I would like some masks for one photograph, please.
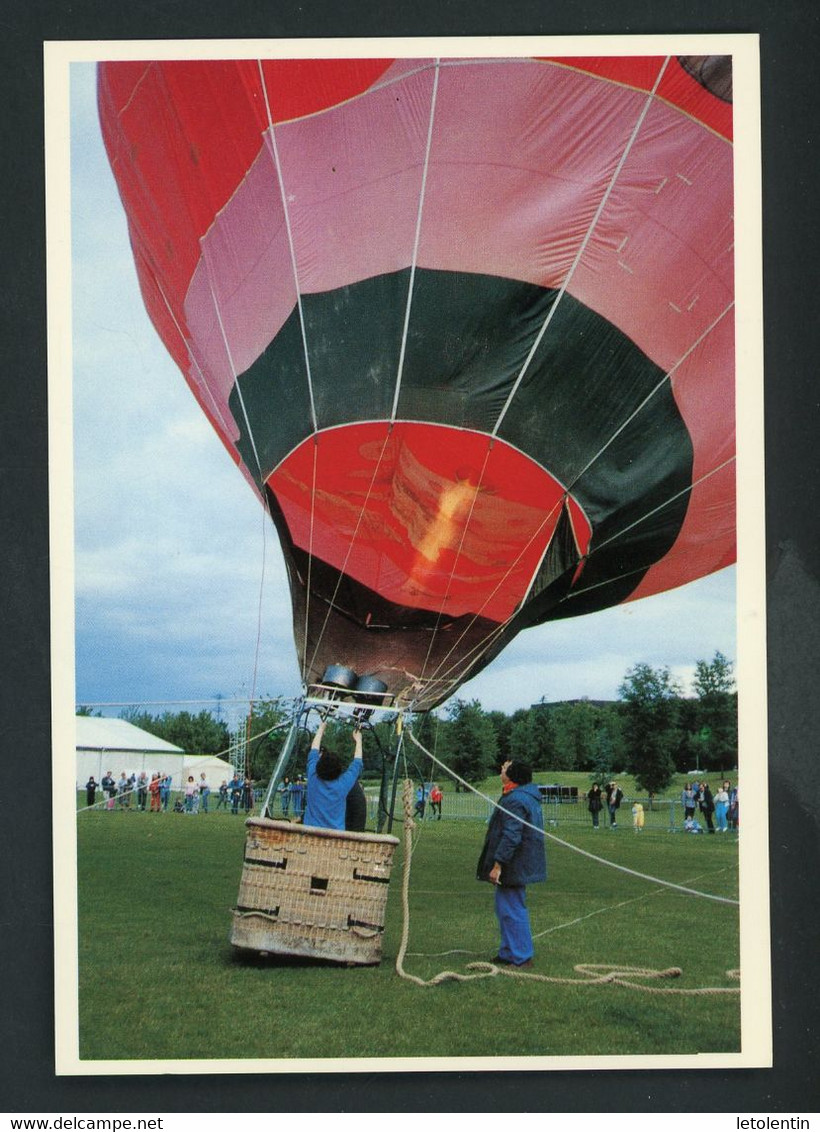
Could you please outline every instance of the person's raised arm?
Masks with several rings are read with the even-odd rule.
[[[353,759],[363,759],[362,746],[362,732],[358,727],[353,731],[354,747],[354,752]]]
[[[312,740],[312,749],[319,750],[320,748],[327,722],[326,718],[322,718]]]

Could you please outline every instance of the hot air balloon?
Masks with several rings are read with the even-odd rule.
[[[522,629],[657,593],[730,565],[735,559],[733,236],[731,58],[691,57],[374,59],[110,62],[98,66],[98,102],[104,141],[124,206],[142,293],[150,317],[216,432],[276,524],[288,572],[296,648],[305,685],[319,684],[328,670],[356,673],[392,706],[429,710],[481,669]]]

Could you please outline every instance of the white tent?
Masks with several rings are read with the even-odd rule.
[[[156,772],[172,775],[174,788],[181,788],[186,770],[186,762],[195,763],[193,758],[187,758],[182,749],[141,729],[122,719],[84,716],[76,716],[76,765],[77,789],[83,788],[92,774],[98,783],[109,770],[116,780],[123,770],[128,775],[145,771],[149,777]]]
[[[193,775],[198,784],[202,773],[205,773],[208,784],[213,793],[217,792],[222,781],[230,781],[234,772],[233,765],[213,755],[186,755],[184,762],[184,776]]]

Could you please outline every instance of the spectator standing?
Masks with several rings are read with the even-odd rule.
[[[708,783],[704,782],[701,786],[699,798],[700,809],[706,823],[709,835],[715,833],[713,821],[713,816],[715,809],[715,805],[712,793]]]
[[[92,807],[95,803],[96,792],[98,785],[92,774],[86,784],[86,796],[87,806]]]
[[[170,799],[172,784],[172,777],[168,772],[161,777],[160,786],[160,799],[162,810],[167,811]]]
[[[118,808],[123,809],[130,808],[131,783],[123,770],[117,784],[117,796]]]
[[[739,794],[738,787],[734,786],[729,793],[730,796],[729,807],[727,814],[727,819],[730,829],[735,830],[739,829]]]
[[[441,820],[443,794],[438,785],[434,783],[430,792],[430,802],[431,814],[435,814],[437,820]]]
[[[144,770],[140,772],[137,782],[137,804],[139,809],[144,812],[148,801],[148,776]]]
[[[114,810],[117,790],[117,786],[110,769],[102,779],[101,784],[102,789],[107,797],[106,809],[110,810]]]
[[[684,787],[681,794],[681,800],[684,810],[684,821],[694,817],[697,798],[697,794],[691,783],[687,782]]]
[[[254,805],[254,781],[250,775],[246,775],[242,788],[242,804],[246,813],[250,813],[253,809]]]
[[[285,776],[279,786],[278,791],[280,798],[280,804],[282,816],[285,819],[288,815],[291,798],[291,783],[289,777]]]
[[[150,812],[160,812],[161,806],[160,794],[161,786],[160,774],[154,773],[148,786],[148,790],[150,797]]]
[[[730,782],[724,782],[714,796],[715,810],[715,817],[717,824],[718,831],[722,833],[728,829],[727,814],[729,806],[729,794]]]
[[[204,773],[200,774],[199,794],[202,813],[209,813],[209,808],[210,787],[207,779],[207,775]]]
[[[425,790],[423,785],[421,785],[416,789],[414,812],[414,817],[418,817],[419,820],[423,821],[425,814]]]
[[[297,776],[292,783],[290,789],[290,796],[294,818],[299,819],[303,816],[305,801],[305,784],[301,776]]]
[[[235,773],[229,784],[229,788],[231,804],[231,812],[236,815],[239,810],[239,806],[242,795],[242,782],[237,773]]]
[[[198,788],[193,776],[189,774],[185,788],[185,813],[197,813],[196,804],[198,800]]]
[[[219,787],[217,803],[215,808],[218,810],[224,807],[227,811],[228,801],[228,784],[226,780],[223,780]]]
[[[617,812],[620,806],[623,796],[623,794],[616,782],[612,782],[607,785],[606,794],[607,805],[610,821],[610,828],[617,828]]]
[[[591,815],[593,827],[596,831],[599,827],[600,812],[603,808],[603,796],[599,783],[593,783],[587,796],[588,809]]]

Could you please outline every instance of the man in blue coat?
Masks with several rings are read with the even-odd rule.
[[[507,762],[501,767],[502,796],[491,818],[477,869],[478,879],[488,881],[495,886],[495,910],[500,929],[501,943],[494,962],[520,968],[531,967],[534,950],[526,899],[526,885],[546,880],[547,872],[540,793],[532,781],[532,770],[528,764],[516,760]]]

